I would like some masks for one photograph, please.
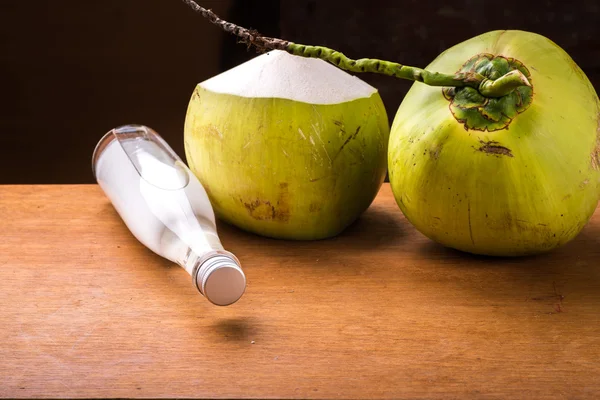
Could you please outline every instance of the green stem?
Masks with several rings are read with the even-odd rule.
[[[430,71],[393,62],[366,58],[355,60],[348,58],[344,54],[326,47],[301,45],[290,42],[286,50],[292,54],[299,56],[317,58],[327,61],[344,70],[357,73],[364,72],[376,73],[398,78],[421,82],[430,86],[461,87],[469,86],[475,88],[483,95],[487,97],[500,97],[505,95],[520,86],[531,86],[526,77],[519,70],[514,70],[495,80],[490,80],[477,73],[464,73],[449,75]]]
[[[451,74],[452,75],[433,72],[388,61],[364,58],[357,60],[350,59],[343,54],[327,47],[301,45],[280,39],[265,37],[257,32],[244,28],[223,20],[210,10],[203,8],[192,0],[181,0],[194,10],[222,29],[239,37],[241,41],[262,51],[275,50],[284,50],[293,55],[321,59],[331,63],[341,69],[354,73],[370,72],[424,83],[430,86],[459,87],[469,86],[478,90],[485,97],[501,97],[521,86],[532,86],[526,78],[519,70],[514,70],[494,80],[490,80],[475,72]]]

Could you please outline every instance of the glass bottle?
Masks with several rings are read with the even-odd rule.
[[[195,176],[162,138],[154,130],[142,125],[126,125],[110,130],[98,143],[94,152],[92,166],[96,180],[134,236],[143,244],[157,254],[181,266],[190,274],[197,289],[213,304],[225,306],[236,302],[245,291],[246,279],[236,256],[224,249],[217,234],[214,213],[205,190]]]

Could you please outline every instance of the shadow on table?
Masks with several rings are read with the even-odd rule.
[[[252,338],[257,336],[257,329],[258,323],[250,318],[233,318],[229,319],[220,319],[212,325],[215,334],[227,341],[244,342],[249,342]]]
[[[313,249],[344,246],[348,251],[374,252],[380,249],[399,242],[405,238],[408,229],[413,229],[401,215],[400,211],[394,214],[380,208],[372,207],[363,213],[360,217],[337,236],[319,240],[298,241],[268,238],[248,232],[222,221],[218,221],[218,231],[220,236],[226,238],[235,236],[235,240],[260,246],[283,247],[290,247],[294,249]]]
[[[444,247],[432,241],[423,242],[415,251],[428,259],[428,266],[432,273],[446,274],[450,271],[458,280],[447,283],[462,292],[477,291],[486,291],[485,296],[489,298],[506,296],[507,293],[518,293],[520,299],[553,303],[556,312],[562,312],[562,302],[575,297],[585,297],[587,304],[593,303],[600,306],[600,248],[597,243],[600,236],[600,226],[590,224],[571,242],[548,253],[533,256],[511,257],[496,257],[475,255]],[[472,281],[477,281],[479,285],[468,285]],[[470,277],[464,279],[459,277]]]
[[[264,237],[244,231],[236,227],[220,221],[218,225],[219,234],[225,247],[236,254],[241,259],[242,263],[255,262],[257,255],[264,262],[272,262],[283,268],[310,268],[320,274],[337,274],[341,276],[355,275],[364,270],[370,255],[377,257],[385,252],[389,253],[389,249],[401,245],[406,238],[410,228],[407,222],[402,217],[400,212],[392,213],[382,208],[371,207],[352,224],[337,236],[327,239],[308,241],[299,241],[275,239]],[[253,254],[249,259],[245,259],[245,254]],[[353,263],[358,259],[364,260],[360,263]]]

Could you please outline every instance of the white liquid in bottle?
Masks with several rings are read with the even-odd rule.
[[[99,143],[94,154],[94,171],[99,184],[129,229],[140,242],[157,254],[183,267],[193,278],[198,290],[212,302],[219,305],[227,305],[237,301],[244,291],[246,281],[237,259],[234,255],[224,250],[217,234],[214,214],[206,192],[198,180],[161,138],[148,127],[131,125],[118,128],[108,133]]]

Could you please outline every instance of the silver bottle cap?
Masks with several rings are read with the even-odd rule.
[[[226,306],[234,303],[241,298],[245,291],[246,285],[246,279],[238,261],[231,257],[224,255],[217,255],[204,261],[200,266],[197,271],[195,282],[197,288],[211,303],[221,306]]]

